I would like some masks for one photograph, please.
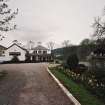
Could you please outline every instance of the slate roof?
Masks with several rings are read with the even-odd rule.
[[[36,46],[38,47],[33,48],[33,50],[49,50],[47,48],[41,45]]]

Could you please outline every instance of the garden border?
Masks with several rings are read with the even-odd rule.
[[[76,105],[81,105],[76,99],[68,90],[58,79],[54,76],[48,68],[47,66],[47,70],[48,72],[54,80],[63,91],[72,102]]]

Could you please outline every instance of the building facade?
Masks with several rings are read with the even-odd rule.
[[[0,60],[3,61],[13,61],[14,57],[16,60],[16,57],[19,61],[30,62],[48,62],[53,61],[53,55],[52,55],[50,50],[45,47],[41,45],[37,45],[36,47],[30,49],[26,49],[20,46],[16,43],[13,43],[12,45],[7,48],[2,48],[3,50],[2,49],[3,55],[3,57],[0,57]]]
[[[1,45],[0,46],[0,56],[3,56],[5,52],[5,51],[7,48]]]
[[[1,45],[0,46],[0,62],[1,64],[4,60],[5,62],[5,51],[7,48]]]
[[[14,43],[15,44],[13,44],[5,50],[5,57],[6,61],[8,61],[12,60],[14,56],[17,56],[20,62],[21,61],[25,61],[26,57],[25,56],[27,52],[27,50],[22,47],[21,47],[18,45]]]
[[[35,62],[48,62],[53,61],[53,57],[50,50],[41,45],[39,45],[34,48],[32,48],[26,56],[28,58],[29,58],[30,61]]]

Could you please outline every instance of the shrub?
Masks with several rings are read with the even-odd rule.
[[[59,64],[59,60],[55,60],[55,63]]]
[[[19,62],[19,60],[17,56],[13,56],[13,59],[12,57],[11,62]]]
[[[65,62],[63,62],[62,65],[64,69],[68,69],[69,67],[67,63]]]
[[[68,56],[67,60],[67,64],[70,70],[73,70],[77,68],[79,62],[78,58],[76,54],[75,54]]]
[[[75,73],[80,74],[82,74],[89,68],[87,67],[83,64],[78,64],[78,66],[76,70],[75,69]]]
[[[102,83],[105,87],[105,69],[103,68],[104,69],[97,68],[94,70],[89,70],[89,72],[88,73],[90,78],[94,79],[97,84],[98,82],[98,85],[102,85]]]
[[[31,60],[31,58],[29,52],[27,52],[25,56],[26,57],[25,61],[28,62],[32,61]]]

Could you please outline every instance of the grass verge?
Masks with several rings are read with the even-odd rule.
[[[98,99],[98,98],[93,95],[87,90],[86,89],[82,84],[78,84],[73,81],[72,79],[67,76],[62,72],[60,70],[52,69],[54,68],[49,68],[54,75],[62,82],[60,83],[63,83],[66,88],[67,86],[67,88],[70,92],[71,93],[72,93],[75,98],[82,104],[80,105],[105,105],[105,104]]]

